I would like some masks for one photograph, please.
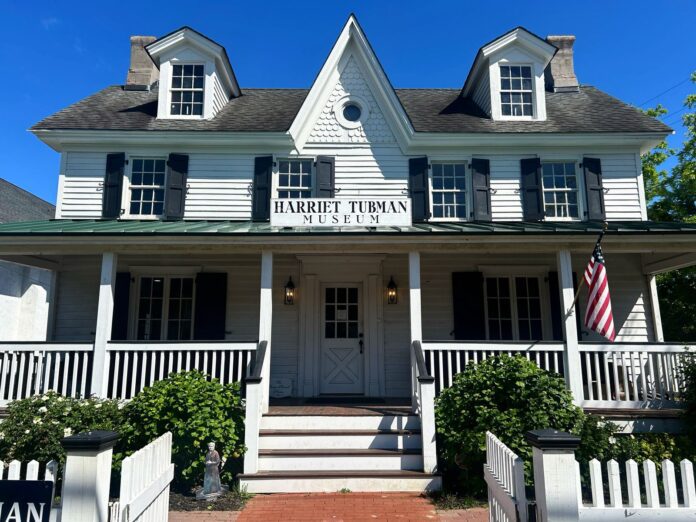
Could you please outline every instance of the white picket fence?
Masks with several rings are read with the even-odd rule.
[[[174,475],[174,465],[171,461],[172,433],[168,432],[122,461],[122,467],[119,500],[110,505],[110,522],[166,522],[168,518],[170,485]]]
[[[488,494],[490,517],[491,522],[528,522],[528,506],[525,487],[524,462],[492,433],[486,432],[486,463],[484,467],[484,477],[488,487]]]
[[[632,519],[651,521],[660,520],[679,522],[696,522],[696,490],[693,463],[685,459],[679,463],[679,483],[674,463],[669,460],[661,461],[662,495],[659,488],[657,466],[652,460],[642,462],[642,478],[637,461],[629,460],[625,463],[625,479],[621,475],[621,467],[616,460],[606,462],[606,482],[600,461],[593,459],[588,463],[591,495],[591,503],[583,503],[581,481],[581,465],[573,458],[574,450],[557,445],[548,449],[534,448],[534,488],[537,522],[565,521],[616,522]],[[525,492],[524,462],[494,435],[486,433],[486,463],[484,467],[484,476],[488,486],[490,522],[528,522],[528,502]],[[575,462],[575,472],[571,469]],[[608,503],[605,497],[608,491]]]
[[[39,480],[41,464],[35,460],[32,460],[25,465],[16,459],[8,463],[0,462],[0,480],[21,480],[32,481]],[[58,471],[58,463],[52,459],[45,466],[43,480],[53,482],[53,488],[51,498],[55,499],[55,490]],[[60,521],[60,507],[51,505],[50,522],[55,522]]]

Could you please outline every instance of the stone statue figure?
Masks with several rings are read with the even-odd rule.
[[[208,444],[208,450],[205,456],[205,465],[204,484],[202,490],[199,490],[196,496],[199,500],[204,499],[208,500],[216,498],[220,496],[225,488],[221,485],[220,478],[220,466],[222,462],[220,455],[216,450],[214,441]]]

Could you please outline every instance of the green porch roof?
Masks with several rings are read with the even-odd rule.
[[[335,227],[319,228],[297,227],[271,227],[269,223],[242,221],[213,221],[109,220],[49,220],[0,224],[0,236],[176,236],[293,235],[304,236],[313,235],[417,235],[426,234],[449,235],[513,235],[530,234],[545,235],[549,234],[580,235],[599,234],[603,224],[595,222],[491,222],[429,223],[416,224],[408,227]],[[696,223],[655,222],[649,221],[614,221],[608,223],[607,234],[635,235],[646,234],[656,235],[671,234],[696,234]]]

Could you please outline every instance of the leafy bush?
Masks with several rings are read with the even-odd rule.
[[[578,456],[582,458],[592,453],[597,444],[606,444],[613,429],[597,419],[586,416],[581,409],[572,403],[572,396],[561,376],[542,370],[524,357],[501,355],[469,366],[455,378],[452,386],[441,393],[436,404],[436,422],[439,448],[445,474],[452,489],[471,494],[481,494],[485,491],[482,476],[482,467],[485,460],[485,431],[491,431],[524,460],[527,467],[527,476],[531,477],[532,450],[525,440],[525,432],[536,429],[553,428],[582,435],[583,441]]]
[[[147,444],[166,431],[171,431],[173,436],[172,458],[175,465],[175,486],[186,492],[194,486],[202,484],[204,472],[204,459],[208,442],[214,441],[221,458],[227,459],[223,468],[223,482],[231,480],[231,471],[236,459],[244,452],[243,439],[244,415],[239,384],[222,385],[218,380],[208,381],[203,373],[196,371],[174,374],[144,390],[132,399],[125,409],[127,424],[122,438],[124,447],[133,452]]]
[[[683,416],[684,425],[688,433],[692,436],[692,440],[696,440],[696,354],[693,354],[684,364],[684,371],[686,388],[683,399],[685,403],[685,408]]]
[[[111,430],[119,432],[123,430],[124,419],[122,405],[117,400],[77,399],[62,396],[54,392],[47,393],[12,402],[8,407],[8,416],[0,425],[0,460],[7,461],[15,459],[25,462],[36,460],[43,463],[53,460],[63,463],[65,459],[65,453],[60,443],[61,438],[69,435],[92,430]]]

